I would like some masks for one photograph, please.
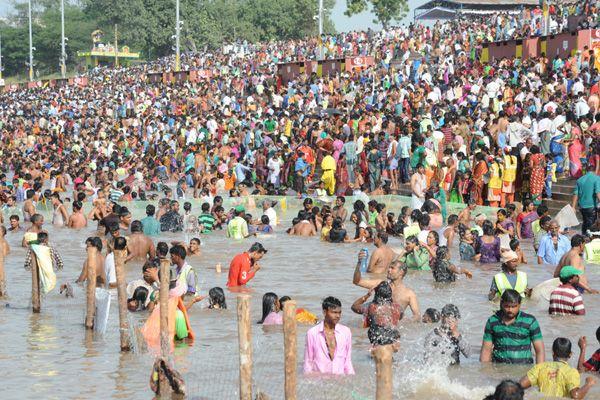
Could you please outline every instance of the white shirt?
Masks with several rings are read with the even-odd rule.
[[[269,225],[273,227],[277,224],[277,218],[276,211],[271,207],[267,208],[269,209],[263,211],[263,215],[264,215],[268,216],[269,220]]]
[[[584,99],[580,99],[576,104],[575,107],[575,114],[577,117],[581,117],[586,115],[590,112],[590,108],[587,103]]]

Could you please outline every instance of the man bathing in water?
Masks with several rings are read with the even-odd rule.
[[[83,206],[81,201],[74,201],[72,206],[73,212],[68,218],[68,222],[67,227],[74,229],[79,229],[83,228],[87,226],[87,219],[83,213],[82,208]]]
[[[98,237],[89,237],[86,241],[86,249],[93,247],[97,248],[98,254],[94,261],[94,268],[96,272],[96,283],[102,285],[106,284],[105,258],[102,254],[102,249],[103,247],[101,239]],[[87,275],[88,259],[86,258],[83,264],[82,270],[79,276],[75,283],[83,283],[87,279]]]
[[[179,245],[183,246],[186,250],[187,256],[199,256],[201,255],[201,251],[200,246],[201,246],[201,242],[199,238],[191,238],[189,244],[179,241],[173,241],[170,243],[174,246],[175,245]]]
[[[384,232],[379,232],[374,237],[374,244],[376,248],[373,252],[369,261],[367,272],[372,273],[380,274],[384,273],[394,258],[398,256],[391,247],[387,246],[388,238],[388,234]]]
[[[420,311],[417,296],[413,290],[404,285],[403,280],[407,272],[407,265],[396,259],[391,262],[387,268],[387,279],[392,289],[392,297],[394,304],[399,304],[403,312],[409,306],[413,315],[413,320],[420,321]],[[358,261],[354,273],[353,280],[353,284],[370,290],[378,286],[384,279],[371,279],[363,278],[360,269],[362,260],[367,256],[362,250],[358,257]]]
[[[571,239],[571,249],[565,254],[562,257],[554,272],[554,277],[556,278],[560,276],[560,272],[563,267],[569,265],[583,272],[583,274],[579,275],[579,281],[575,288],[581,293],[585,293],[598,294],[600,291],[592,289],[589,285],[587,277],[585,275],[585,265],[582,256],[585,246],[585,239],[582,235],[576,234]]]
[[[300,211],[298,218],[300,220],[287,232],[291,235],[302,236],[314,236],[317,234],[315,226],[309,220],[309,214],[304,211]]]
[[[156,257],[156,250],[153,241],[142,232],[142,226],[141,222],[136,220],[131,223],[131,234],[127,238],[127,249],[129,254],[127,258],[127,262],[132,259],[143,260]]]

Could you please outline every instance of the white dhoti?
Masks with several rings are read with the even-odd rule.
[[[420,210],[424,203],[424,199],[417,196],[418,195],[412,194],[411,199],[411,209],[418,209]]]

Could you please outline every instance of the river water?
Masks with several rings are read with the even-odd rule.
[[[74,285],[75,298],[64,298],[56,289],[43,298],[41,314],[32,314],[30,306],[31,274],[23,269],[24,251],[20,246],[21,236],[8,234],[11,251],[5,265],[9,298],[0,302],[0,374],[3,385],[2,399],[144,399],[153,398],[148,384],[153,358],[139,346],[132,353],[121,353],[119,347],[118,314],[115,300],[112,304],[108,330],[104,336],[92,335],[84,329],[85,293],[83,286]],[[252,290],[251,313],[253,322],[260,318],[262,295],[268,291],[293,297],[299,305],[321,316],[320,305],[322,298],[331,295],[338,297],[343,303],[342,323],[350,327],[353,333],[353,360],[357,375],[347,378],[309,378],[301,376],[305,332],[310,327],[298,325],[298,399],[375,399],[374,363],[368,355],[369,343],[360,316],[352,313],[349,305],[366,291],[351,284],[357,254],[364,244],[333,244],[321,242],[318,237],[308,238],[289,237],[284,232],[297,212],[291,204],[288,210],[276,209],[282,222],[273,235],[259,239],[269,251],[261,263],[263,267],[249,286]],[[396,399],[482,399],[503,378],[519,379],[527,371],[527,367],[482,366],[478,360],[484,325],[496,306],[486,300],[493,275],[499,270],[499,265],[480,266],[462,264],[475,272],[472,281],[461,277],[453,286],[435,287],[431,272],[410,272],[404,281],[417,293],[422,312],[429,307],[440,309],[447,303],[455,303],[461,310],[460,328],[472,346],[472,354],[457,367],[441,368],[426,364],[422,359],[423,338],[434,326],[402,321],[402,348],[394,358],[394,385]],[[221,311],[206,310],[206,302],[196,304],[190,311],[191,323],[196,335],[194,345],[176,347],[174,354],[176,367],[184,375],[190,399],[238,399],[238,370],[236,296],[226,290],[228,309]],[[600,296],[585,295],[584,300],[587,310],[586,317],[548,317],[547,302],[524,304],[524,310],[538,317],[544,337],[547,359],[551,358],[551,343],[558,336],[570,337],[574,347],[573,366],[578,355],[577,339],[581,334],[588,337],[588,356],[596,349],[595,331],[599,324]],[[255,393],[261,390],[272,399],[283,399],[283,336],[281,327],[264,328],[254,323],[252,327],[254,362],[253,376]],[[226,239],[223,231],[202,237],[202,256],[188,260],[198,273],[202,295],[215,286],[225,287],[229,262],[234,255],[249,248],[253,240],[238,242]],[[95,225],[79,232],[47,225],[51,241],[62,255],[66,267],[58,275],[58,284],[78,278],[85,257],[84,240],[93,234]],[[529,263],[521,268],[528,274],[531,287],[550,278],[553,267],[535,265],[532,243],[525,241],[522,245]],[[587,273],[592,287],[600,288],[600,268],[588,265]],[[139,278],[141,273],[140,263],[126,266],[128,280]],[[141,314],[130,315],[132,325],[139,328],[146,316]],[[184,234],[170,234],[159,238],[166,241],[185,239]],[[600,389],[597,385],[587,398],[600,399]],[[134,208],[134,217],[141,217],[144,203]],[[458,250],[455,242],[451,257],[457,264]],[[223,273],[217,274],[215,268],[216,263],[223,264]],[[530,389],[527,398],[538,398],[535,389]],[[392,238],[389,245],[399,247],[399,240]],[[400,202],[390,209],[398,213]]]

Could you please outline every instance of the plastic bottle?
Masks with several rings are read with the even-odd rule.
[[[361,264],[360,269],[361,273],[366,273],[368,268],[368,266],[369,252],[367,248],[364,248],[360,250],[365,253],[365,257],[361,260]]]

